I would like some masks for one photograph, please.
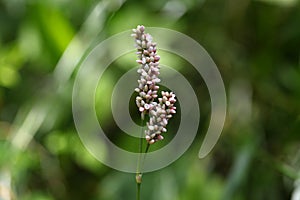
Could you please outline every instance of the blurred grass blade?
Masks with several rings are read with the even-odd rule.
[[[113,8],[118,9],[123,2],[121,1],[101,1],[95,7],[83,25],[81,30],[74,38],[70,43],[59,61],[53,74],[54,76],[54,82],[57,87],[55,87],[56,92],[52,90],[49,95],[57,95],[57,91],[66,84],[74,70],[97,35],[102,29],[109,13],[104,12],[108,9],[111,12],[117,11]],[[19,127],[15,122],[14,126],[17,127],[11,134],[10,138],[15,146],[22,149],[25,149],[35,134],[39,129],[43,122],[50,108],[42,107],[37,103],[32,108],[24,119]],[[46,104],[49,105],[53,105],[54,102]],[[119,4],[115,3],[119,2]]]

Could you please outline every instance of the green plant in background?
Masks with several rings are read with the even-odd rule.
[[[161,91],[162,98],[158,98],[158,92],[159,86],[157,85],[160,81],[158,76],[160,72],[159,71],[160,66],[159,65],[160,56],[157,55],[156,43],[152,42],[152,36],[145,32],[145,26],[138,25],[136,29],[132,29],[134,33],[132,35],[135,39],[137,50],[138,59],[137,62],[141,65],[137,72],[140,74],[140,78],[138,81],[138,87],[134,90],[139,94],[136,98],[136,104],[141,114],[141,133],[139,147],[139,152],[141,156],[143,146],[142,148],[143,140],[143,122],[145,118],[145,114],[149,116],[149,120],[147,123],[147,128],[145,131],[145,138],[147,142],[145,153],[147,153],[151,145],[158,141],[163,140],[163,136],[160,134],[167,132],[166,127],[170,118],[172,118],[172,115],[176,113],[176,108],[174,104],[176,103],[175,95],[173,92],[169,92]],[[138,162],[136,177],[137,189],[137,199],[140,199],[140,188],[142,181],[142,159],[140,158]]]

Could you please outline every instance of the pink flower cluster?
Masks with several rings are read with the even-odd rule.
[[[174,92],[162,92],[162,98],[158,98],[158,103],[155,101],[159,95],[157,94],[159,87],[157,84],[161,81],[158,77],[159,73],[159,62],[160,58],[156,52],[156,43],[153,42],[151,35],[145,32],[145,27],[139,25],[135,30],[134,28],[132,36],[136,39],[135,40],[137,51],[138,58],[137,63],[139,63],[140,67],[137,72],[140,74],[140,78],[138,81],[138,87],[134,90],[140,94],[136,98],[136,103],[143,118],[145,114],[149,114],[150,118],[149,122],[147,122],[147,130],[145,131],[146,137],[145,137],[149,144],[152,144],[158,141],[163,139],[162,133],[167,131],[166,127],[170,118],[176,113],[176,108],[174,105],[176,101]]]
[[[138,80],[139,86],[134,90],[140,94],[136,99],[136,103],[139,108],[139,111],[143,113],[151,108],[151,103],[157,96],[157,90],[160,88],[156,84],[160,82],[160,79],[158,78],[159,72],[159,63],[160,57],[156,53],[156,44],[152,42],[152,36],[144,32],[145,29],[144,26],[138,26],[137,29],[133,29],[133,33],[132,35],[135,39],[137,51],[138,58],[137,62],[141,65],[137,72],[140,74],[140,79]]]
[[[150,111],[149,116],[150,114],[150,119],[148,123],[147,121],[147,125],[148,129],[145,131],[146,137],[147,142],[150,144],[156,143],[155,142],[163,139],[162,133],[167,131],[166,127],[170,118],[172,118],[172,115],[176,113],[176,108],[174,105],[176,101],[174,92],[166,92],[162,91],[162,98],[159,98],[159,103],[153,102],[154,105]]]

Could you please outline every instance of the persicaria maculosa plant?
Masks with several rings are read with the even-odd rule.
[[[144,132],[147,145],[145,152],[146,154],[151,144],[152,145],[158,141],[163,140],[163,133],[167,132],[167,128],[168,121],[176,112],[176,108],[174,104],[176,103],[176,97],[173,92],[161,91],[161,97],[158,97],[158,90],[159,88],[158,83],[162,80],[158,77],[160,73],[159,69],[160,69],[159,63],[160,57],[157,53],[156,44],[152,40],[152,36],[145,32],[145,27],[139,24],[135,30],[134,28],[132,36],[134,37],[137,50],[138,60],[136,61],[140,66],[137,72],[141,75],[138,81],[138,86],[135,90],[138,94],[136,98],[136,104],[141,114],[142,123],[145,118],[145,114],[149,116],[149,120],[147,123],[147,127]],[[140,199],[140,186],[142,178],[142,175],[140,167],[140,159],[139,162],[136,176],[137,188],[137,199]],[[141,136],[140,147],[140,154],[142,151],[142,143],[143,138]]]

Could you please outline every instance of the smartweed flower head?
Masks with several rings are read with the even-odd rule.
[[[171,117],[172,119],[172,115],[176,113],[176,108],[174,105],[176,101],[174,92],[166,92],[162,91],[162,98],[159,98],[159,103],[153,102],[153,106],[150,111],[149,116],[150,114],[150,119],[147,123],[147,128],[149,128],[145,131],[146,137],[145,137],[148,143],[151,144],[155,143],[155,142],[163,139],[162,133],[167,132],[166,125],[167,127],[168,121]]]
[[[141,113],[145,113],[151,109],[152,103],[157,96],[157,92],[160,87],[156,84],[160,82],[160,80],[158,77],[159,73],[159,62],[160,58],[156,52],[156,43],[153,43],[151,35],[144,32],[145,30],[144,26],[137,26],[137,28],[133,30],[134,33],[132,35],[135,39],[137,51],[138,59],[136,62],[140,64],[140,68],[137,70],[140,75],[140,79],[138,81],[138,87],[134,90],[140,94],[136,98],[136,103]]]
[[[159,69],[160,69],[159,64],[160,57],[157,54],[156,44],[152,40],[152,36],[145,32],[145,27],[140,25],[135,29],[133,29],[133,33],[132,35],[135,39],[136,46],[137,50],[138,59],[136,62],[140,64],[140,66],[137,72],[141,75],[138,81],[138,86],[135,90],[139,94],[136,98],[136,103],[138,108],[141,113],[143,119],[145,114],[149,114],[149,122],[147,122],[147,128],[145,131],[145,137],[148,143],[151,144],[163,139],[162,133],[167,132],[166,128],[168,121],[176,112],[176,108],[174,104],[176,103],[176,95],[172,92],[161,92],[162,97],[158,99],[158,92],[159,86],[156,84],[161,81],[158,76],[160,74]]]

